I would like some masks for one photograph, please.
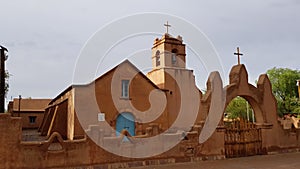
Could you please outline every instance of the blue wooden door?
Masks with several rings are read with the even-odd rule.
[[[134,136],[135,134],[135,122],[134,117],[131,113],[127,112],[125,112],[118,115],[116,123],[116,135],[119,136],[122,130],[125,129],[129,132],[131,136]]]

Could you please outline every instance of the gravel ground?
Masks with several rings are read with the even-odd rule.
[[[300,169],[300,152],[296,152],[298,153],[290,153],[270,155],[256,156],[247,157],[239,158],[234,158],[223,160],[210,161],[206,161],[191,163],[182,163],[163,165],[140,167],[134,168],[137,169]]]

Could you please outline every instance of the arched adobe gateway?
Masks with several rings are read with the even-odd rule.
[[[277,105],[276,100],[272,93],[271,84],[267,75],[265,74],[260,75],[257,85],[257,88],[248,82],[248,74],[244,64],[239,64],[241,65],[236,65],[232,67],[229,77],[230,79],[229,84],[225,88],[226,93],[225,110],[227,106],[234,98],[238,96],[242,97],[248,101],[253,109],[255,114],[256,123],[255,124],[256,128],[260,130],[261,144],[262,152],[266,153],[278,145],[279,145],[278,138],[278,128],[279,130],[277,111]]]
[[[232,68],[229,76],[230,80],[230,84],[229,85],[225,87],[226,93],[226,97],[225,110],[227,106],[235,97],[240,96],[247,100],[250,104],[254,110],[255,113],[256,123],[259,124],[267,123],[266,118],[266,114],[263,107],[262,102],[263,96],[262,98],[263,92],[263,91],[248,83],[248,75],[245,67],[242,63],[242,65],[237,65]]]

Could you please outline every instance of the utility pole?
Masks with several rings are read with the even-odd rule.
[[[246,99],[246,106],[247,116],[247,120],[250,121],[249,118],[250,120],[249,115],[249,110],[248,101]]]
[[[0,62],[0,113],[4,113],[5,111],[5,61],[7,60],[7,56],[6,52],[8,52],[8,50],[4,47],[0,45],[0,58],[1,56],[0,60],[1,64]]]
[[[21,99],[22,99],[21,95],[19,95],[19,98],[18,102],[19,100],[18,109],[18,117],[20,117],[21,107]]]
[[[297,79],[298,92],[298,97],[300,101],[300,78],[298,81]]]

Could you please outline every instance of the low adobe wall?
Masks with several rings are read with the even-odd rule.
[[[113,167],[142,166],[147,165],[173,163],[182,162],[190,162],[211,159],[224,159],[224,146],[220,138],[224,138],[224,132],[220,130],[214,133],[212,137],[205,143],[201,145],[198,143],[199,131],[202,127],[195,126],[192,131],[187,133],[186,138],[177,145],[165,153],[149,158],[138,159],[134,158],[128,158],[115,155],[104,150],[97,145],[88,137],[77,140],[63,140],[61,135],[55,131],[46,141],[22,141],[21,137],[22,135],[21,120],[20,118],[12,117],[8,114],[0,114],[0,130],[1,134],[0,145],[1,143],[0,152],[1,157],[0,162],[0,168],[49,168],[84,167],[92,166]],[[101,130],[96,130],[95,134],[101,134]],[[218,141],[220,146],[215,146]],[[127,146],[132,143],[126,143],[125,147]],[[116,137],[111,139],[120,140]],[[118,146],[122,149],[122,144]]]

